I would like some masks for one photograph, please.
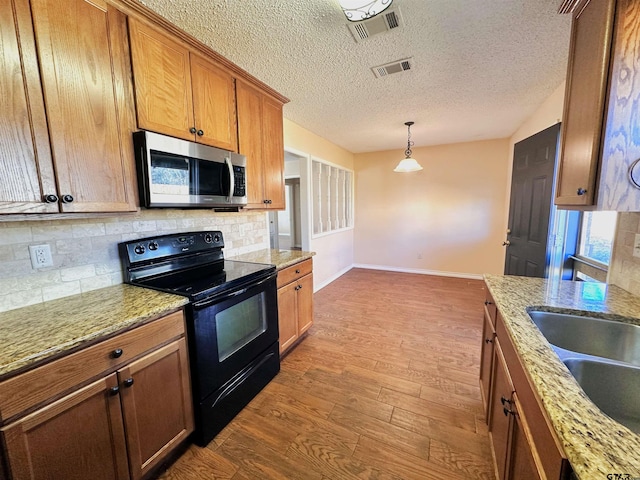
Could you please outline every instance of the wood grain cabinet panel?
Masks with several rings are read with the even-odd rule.
[[[573,15],[573,19],[561,140],[561,151],[555,205],[577,208],[584,207],[620,211],[640,211],[640,188],[636,185],[640,180],[640,166],[636,162],[640,157],[640,136],[637,131],[637,104],[640,93],[639,71],[636,46],[640,40],[640,6],[636,0],[582,0]],[[630,172],[634,165],[634,183],[630,178]]]
[[[640,45],[640,3],[635,0],[617,0],[614,34],[614,51],[609,83],[609,92],[605,136],[603,145],[598,198],[598,207],[604,210],[629,211],[640,211],[640,190],[629,181],[629,170],[640,157],[640,132],[638,128],[637,110],[640,99],[640,64],[638,60],[638,45]],[[634,175],[636,182],[640,179],[640,170],[637,163]]]
[[[485,319],[484,336],[487,337],[487,332],[492,332],[494,341],[491,349],[485,348],[483,343],[480,385],[486,407],[490,437],[497,480],[543,479],[550,480],[567,480],[571,474],[571,469],[539,400],[531,385],[521,360],[506,329],[504,318],[488,296],[491,303],[485,306]],[[489,350],[492,354],[491,362],[487,358]],[[490,374],[487,378],[488,367]]]
[[[132,480],[137,480],[144,476],[164,458],[162,454],[173,449],[184,440],[193,430],[193,418],[186,341],[182,338],[132,363],[118,372],[119,385],[122,385],[121,394],[126,430]]]
[[[22,413],[14,416],[9,424],[0,428],[0,439],[10,478],[14,480],[63,479],[139,479],[150,474],[194,429],[187,348],[184,336],[184,313],[180,311],[14,377],[4,382],[1,386],[13,381],[19,386],[29,382],[40,386],[24,392],[13,387],[13,394],[0,402],[24,407]],[[48,400],[43,402],[41,393],[46,390],[46,383],[52,386]],[[32,390],[39,398],[12,398],[30,396]],[[87,366],[82,376],[82,364]],[[69,385],[73,379],[76,386]]]
[[[0,169],[0,213],[105,212],[134,211],[136,207],[133,149],[130,134],[134,127],[133,106],[125,15],[102,1],[69,0],[62,9],[56,0],[2,0],[2,59],[5,67],[0,75],[0,86],[3,106],[1,115],[11,114],[7,121],[0,122],[1,150],[3,157]],[[17,51],[14,39],[17,25],[21,51]],[[12,26],[7,18],[14,11],[16,23]]]
[[[206,59],[196,54],[190,54],[191,63],[195,125],[202,134],[196,133],[196,141],[235,152],[238,151],[237,134],[235,80],[230,74]]]
[[[89,385],[1,429],[7,452],[6,458],[12,480],[46,480],[50,479],[83,480],[89,478],[97,480],[129,479],[123,423],[119,395],[111,389],[118,389],[116,375],[112,374]]]
[[[237,79],[236,85],[239,153],[247,156],[247,190],[248,202],[247,209],[269,209],[280,210],[285,208],[284,191],[284,151],[282,105],[257,89]]]
[[[596,198],[595,191],[600,152],[611,48],[611,39],[615,6],[615,0],[586,0],[573,17],[562,129],[561,161],[559,167],[556,197],[555,204],[560,205],[592,205]]]
[[[277,282],[280,353],[282,354],[292,347],[313,324],[313,285],[312,260],[310,259],[282,270],[278,274]]]
[[[0,183],[0,213],[45,213],[58,212],[58,202],[47,203],[43,201],[45,195],[57,193],[48,136],[44,104],[30,13],[28,3],[23,1],[0,0]]]
[[[279,288],[277,292],[279,320],[279,332],[280,354],[285,351],[298,339],[298,323],[296,299],[297,296],[296,283],[291,283],[283,287]]]
[[[232,75],[217,64],[194,52],[176,39],[131,17],[129,24],[138,124],[140,128],[232,151],[237,151],[237,134],[235,92],[235,81]]]
[[[191,131],[195,127],[193,117],[193,102],[191,88],[191,73],[188,49],[180,43],[173,41],[165,34],[133,18],[129,18],[129,26],[132,62],[134,78],[137,119],[139,128],[153,131],[188,140],[195,140],[195,132]]]

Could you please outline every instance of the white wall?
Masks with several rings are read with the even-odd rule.
[[[396,173],[392,171],[404,153],[397,150],[356,155],[356,193],[355,262],[357,266],[423,273],[474,278],[481,278],[483,273],[502,273],[502,225],[505,207],[504,196],[508,157],[508,139],[500,139],[429,147],[413,148],[413,156],[425,167],[422,171],[411,173]]]
[[[354,238],[354,230],[350,229],[345,231],[316,238],[308,238],[309,250],[316,252],[313,260],[314,264],[314,291],[318,290],[349,270],[353,266]],[[350,152],[303,128],[285,118],[284,125],[285,148],[295,150],[296,154],[305,154],[310,157],[318,158],[352,170],[354,162],[354,155]],[[309,174],[303,169],[300,174]],[[306,183],[301,180],[301,188]],[[301,192],[301,195],[308,194],[308,192]],[[302,242],[306,241],[304,234]]]

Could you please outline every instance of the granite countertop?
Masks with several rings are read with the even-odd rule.
[[[275,265],[277,270],[280,270],[310,258],[315,255],[315,252],[310,252],[295,250],[286,250],[265,249],[227,258],[227,260],[232,260],[250,262]]]
[[[640,324],[640,298],[612,285],[583,282],[557,281],[511,276],[485,275],[485,281],[505,322],[508,331],[523,362],[528,375],[540,398],[565,453],[579,479],[606,479],[608,474],[629,474],[629,478],[640,477],[640,436],[601,412],[588,398],[529,317],[526,309],[533,307],[563,313],[591,314],[602,318]]]
[[[122,284],[14,310],[0,313],[0,380],[23,371],[73,350],[82,345],[91,343],[113,335],[175,310],[188,303],[188,298],[124,284]]]

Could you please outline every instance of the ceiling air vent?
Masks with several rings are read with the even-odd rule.
[[[393,7],[386,10],[382,13],[370,19],[358,22],[350,22],[348,26],[357,43],[372,36],[390,31],[391,30],[401,27],[403,23],[399,8],[400,7]]]
[[[414,67],[414,62],[413,57],[378,66],[372,68],[374,75],[378,78],[386,76],[397,73],[401,73],[410,70]]]

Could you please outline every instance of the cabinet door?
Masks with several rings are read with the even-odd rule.
[[[488,315],[487,309],[485,308],[483,332],[482,338],[481,353],[480,378],[480,387],[485,413],[485,420],[489,425],[490,421],[490,410],[489,406],[491,401],[490,397],[491,377],[494,353],[494,346],[496,335],[491,319]]]
[[[193,113],[192,85],[189,52],[187,48],[152,28],[132,18],[129,18],[129,28],[131,44],[131,59],[133,67],[137,117],[139,128],[193,141],[195,137],[195,127]]]
[[[556,199],[556,205],[592,205],[594,201],[602,135],[611,49],[615,0],[587,0],[582,9],[575,14],[573,19],[561,140],[562,138],[561,158],[558,176]]]
[[[640,99],[640,65],[638,61],[637,47],[640,43],[640,19],[637,0],[617,0],[615,19],[612,67],[610,74],[609,96],[599,184],[598,206],[605,210],[628,211],[640,212],[640,189],[634,187],[628,177],[629,168],[640,156],[640,140],[637,129],[637,110]]]
[[[58,203],[43,203],[44,196],[57,194],[40,80],[29,5],[26,0],[0,0],[0,140],[0,213],[41,213],[58,211]]]
[[[536,462],[536,454],[532,445],[529,440],[531,436],[526,419],[519,403],[518,398],[516,393],[514,393],[511,409],[514,413],[513,429],[511,433],[509,470],[509,474],[508,478],[515,480],[521,479],[534,480],[542,480]]]
[[[284,178],[284,155],[283,122],[282,104],[272,100],[265,96],[263,99],[263,161],[264,197],[269,200],[268,208],[281,210],[285,209]]]
[[[313,275],[311,274],[301,278],[298,282],[297,300],[298,322],[298,337],[306,331],[312,326],[313,322]]]
[[[193,412],[186,344],[183,338],[149,354],[118,371],[118,378],[120,385],[132,479],[139,479],[166,457],[162,454],[167,453],[184,440],[193,430]]]
[[[502,352],[500,348],[498,339],[496,337],[494,352],[492,379],[493,384],[492,386],[490,410],[490,437],[494,454],[496,465],[497,476],[498,480],[505,480],[507,477],[508,450],[512,417],[509,413],[512,396],[514,389]]]
[[[116,374],[112,374],[69,395],[1,429],[6,448],[6,457],[11,478],[15,480],[61,479],[70,480],[84,480],[88,478],[99,480],[128,479],[128,471],[125,441],[119,396],[110,391],[117,386]]]
[[[130,84],[129,55],[126,32],[126,16],[101,0],[69,0],[62,9],[58,0],[31,0],[32,11],[55,168],[62,212],[132,211],[136,209],[133,149],[131,134],[133,127],[133,98]],[[63,199],[70,195],[68,204]]]
[[[237,151],[237,129],[236,114],[235,81],[231,75],[216,65],[197,55],[190,54],[195,125],[197,130],[196,141],[205,144],[232,151]]]
[[[278,289],[277,293],[278,301],[279,340],[280,346],[280,353],[283,353],[298,337],[297,289],[297,282],[293,282]]]
[[[238,80],[236,85],[239,153],[246,156],[247,160],[246,180],[248,201],[247,208],[266,208],[266,198],[263,188],[264,168],[262,138],[262,94],[254,88]]]

